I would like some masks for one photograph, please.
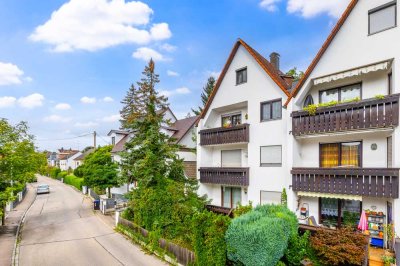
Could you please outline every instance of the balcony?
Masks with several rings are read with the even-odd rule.
[[[220,206],[210,205],[206,205],[206,209],[210,211],[215,213],[224,215],[232,217],[233,215],[233,209],[231,208],[224,207]]]
[[[249,124],[243,124],[236,126],[227,128],[223,127],[208,129],[202,130],[199,132],[200,136],[200,146],[211,145],[229,144],[236,143],[249,143]]]
[[[220,167],[208,168],[202,167],[199,169],[200,175],[200,183],[217,184],[221,185],[236,186],[249,186],[249,168],[242,167],[232,168]]]
[[[293,168],[291,172],[292,176],[292,187],[293,191],[310,192],[336,194],[341,194],[373,197],[392,198],[399,198],[399,168],[311,168]]]
[[[306,111],[298,111],[292,112],[292,134],[296,137],[307,135],[332,133],[356,130],[363,130],[381,128],[391,128],[399,125],[399,94],[385,96],[383,99],[368,99],[350,103],[344,103],[334,106],[317,108],[315,115],[311,115]]]

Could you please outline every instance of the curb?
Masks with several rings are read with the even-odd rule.
[[[34,199],[27,209],[25,211],[18,225],[16,235],[12,257],[12,265],[17,266],[19,265],[19,244],[20,230],[25,220],[26,215],[27,213],[31,208],[35,202],[37,197],[37,194],[35,193]],[[33,188],[32,184],[31,186],[30,184],[30,188]]]

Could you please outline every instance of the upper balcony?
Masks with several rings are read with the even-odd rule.
[[[296,137],[308,136],[312,135],[333,133],[349,131],[392,128],[399,125],[399,94],[385,96],[383,99],[372,98],[350,103],[344,103],[329,107],[321,107],[316,109],[315,116],[306,111],[296,111],[292,112],[292,134]]]
[[[292,176],[292,187],[293,191],[301,192],[314,193],[342,194],[373,197],[390,198],[399,198],[399,168],[293,168],[291,172]]]
[[[200,175],[200,182],[203,183],[223,185],[234,186],[249,186],[249,168],[245,167],[202,167],[199,169]]]
[[[249,143],[249,124],[242,124],[237,126],[229,127],[222,127],[202,130],[199,132],[200,136],[200,146],[211,145],[229,144],[240,143]]]

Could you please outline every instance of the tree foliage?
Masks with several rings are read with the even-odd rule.
[[[298,71],[296,67],[294,67],[288,71],[287,72],[286,74],[292,76],[294,79],[294,81],[298,81],[304,76],[304,72],[302,71]]]
[[[107,189],[118,185],[117,175],[118,173],[118,166],[112,159],[111,155],[112,145],[107,145],[109,146],[100,147],[86,157],[82,166],[81,169],[84,180],[85,185],[92,187],[97,187],[101,189]]]
[[[210,77],[209,77],[206,84],[203,88],[203,90],[201,96],[202,106],[200,106],[196,109],[193,109],[192,107],[192,112],[196,115],[200,115],[203,110],[203,109],[206,104],[211,93],[212,92],[216,82],[215,78],[212,76]]]
[[[10,124],[5,119],[1,119],[0,122],[0,207],[1,205],[0,214],[1,216],[3,214],[3,210],[7,202],[14,199],[13,194],[28,182],[34,179],[34,175],[41,169],[44,168],[47,162],[45,155],[36,151],[33,141],[33,136],[28,133],[28,127],[26,122],[20,122],[14,126]]]

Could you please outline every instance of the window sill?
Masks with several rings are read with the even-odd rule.
[[[236,86],[240,86],[238,85],[246,84],[248,82],[246,81],[247,82],[236,83],[235,87]]]
[[[282,164],[260,164],[260,167],[282,167]]]
[[[282,120],[282,117],[279,118],[271,119],[260,120],[260,123],[265,122],[273,121]]]

